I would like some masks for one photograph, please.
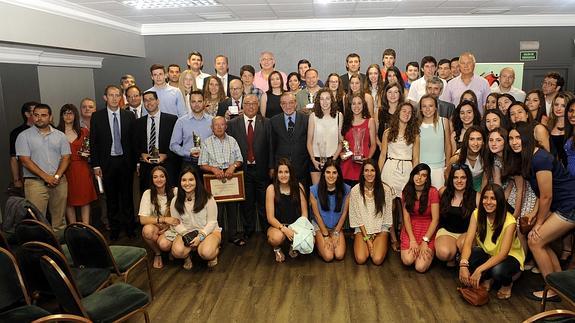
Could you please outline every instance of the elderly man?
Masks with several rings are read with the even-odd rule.
[[[64,215],[68,193],[66,178],[64,174],[70,162],[71,149],[65,134],[51,126],[52,118],[52,110],[47,104],[37,104],[33,110],[34,125],[19,134],[16,141],[16,154],[23,166],[24,185],[25,197],[45,215],[48,207],[51,215],[51,223],[54,231],[64,230],[65,226]]]
[[[234,119],[228,122],[228,126],[227,133],[236,139],[240,148],[243,158],[243,165],[246,200],[243,202],[241,215],[244,224],[245,238],[247,239],[256,229],[256,223],[259,223],[260,229],[265,232],[267,224],[265,210],[265,192],[270,180],[270,176],[274,167],[273,160],[272,151],[271,128],[270,121],[258,113],[259,107],[259,101],[256,95],[249,94],[244,97],[243,106],[243,116]]]
[[[232,137],[226,134],[227,127],[225,117],[217,116],[212,119],[212,127],[213,135],[209,137],[202,143],[200,159],[198,163],[203,171],[207,174],[212,174],[222,180],[231,178],[235,171],[241,167],[243,160],[240,148],[236,140]],[[229,242],[239,246],[244,246],[246,242],[242,235],[238,233],[237,223],[238,221],[238,202],[218,202],[218,223],[225,224],[226,235]]]
[[[242,81],[239,79],[234,79],[230,82],[229,89],[229,98],[225,99],[218,104],[217,116],[224,116],[228,120],[235,117],[239,115],[242,110],[243,90],[244,89]]]
[[[272,52],[265,51],[260,54],[260,59],[259,59],[261,70],[254,75],[253,85],[258,88],[265,92],[269,89],[268,79],[270,74],[275,70],[275,64],[276,66],[275,58]],[[279,71],[282,77],[284,85],[284,89],[288,88],[287,87],[287,77],[285,73],[281,71]]]
[[[441,78],[435,76],[428,80],[427,79],[426,88],[426,93],[432,96],[437,100],[438,106],[438,112],[439,116],[450,119],[452,114],[455,109],[455,107],[452,103],[441,100],[438,98],[441,96],[443,89],[443,83]]]
[[[452,79],[447,85],[442,96],[443,100],[450,102],[457,106],[460,102],[461,95],[467,90],[471,90],[476,94],[478,102],[477,103],[477,107],[482,114],[485,102],[487,97],[491,91],[488,83],[486,79],[474,73],[476,60],[473,54],[469,52],[463,52],[459,58],[459,65],[460,75]]]
[[[525,101],[526,93],[522,90],[513,86],[515,79],[515,73],[512,67],[504,67],[500,72],[499,79],[499,83],[494,83],[491,87],[491,93],[507,93],[513,96],[516,101],[523,102]]]

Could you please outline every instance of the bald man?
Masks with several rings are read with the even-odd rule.
[[[218,104],[217,116],[222,116],[229,120],[239,115],[242,110],[243,92],[243,82],[239,79],[234,79],[230,81],[229,90],[229,98],[222,101]]]
[[[524,102],[526,95],[526,93],[522,90],[513,86],[515,79],[515,71],[510,67],[505,67],[500,71],[499,78],[499,83],[493,83],[491,87],[491,92],[494,93],[501,93],[499,94],[507,93],[513,96],[515,100],[520,102]]]

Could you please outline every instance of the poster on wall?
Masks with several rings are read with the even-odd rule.
[[[523,80],[523,75],[524,63],[476,63],[475,68],[475,73],[487,79],[491,87],[494,83],[498,83],[499,74],[502,69],[506,67],[511,67],[515,72],[515,80],[512,86],[520,89],[522,88]]]

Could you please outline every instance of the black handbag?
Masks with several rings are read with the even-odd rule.
[[[190,247],[191,244],[195,237],[196,238],[198,236],[199,232],[198,230],[194,230],[190,232],[185,234],[182,238],[183,242],[186,247]]]

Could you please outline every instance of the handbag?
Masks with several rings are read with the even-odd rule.
[[[183,242],[186,247],[190,247],[191,244],[195,237],[196,238],[198,236],[199,232],[198,230],[194,230],[192,231],[187,233],[183,236],[182,237]]]
[[[471,287],[458,287],[457,289],[463,298],[470,304],[474,306],[481,306],[486,304],[489,300],[489,295],[487,290],[481,287],[477,288]]]
[[[535,225],[536,221],[531,221],[531,223],[529,223],[529,218],[525,216],[521,216],[519,220],[519,229],[520,233],[524,235],[528,234]]]

